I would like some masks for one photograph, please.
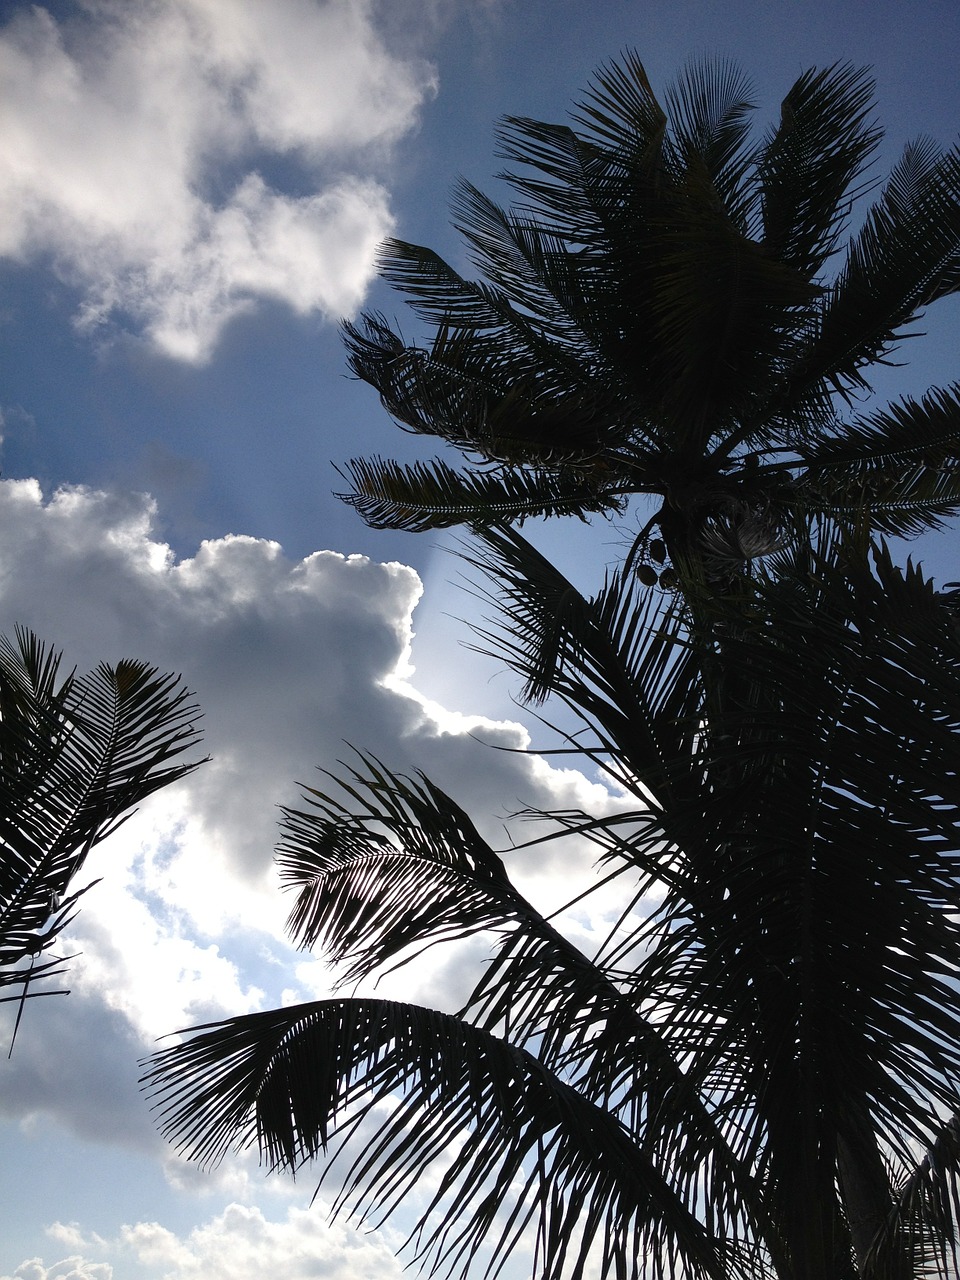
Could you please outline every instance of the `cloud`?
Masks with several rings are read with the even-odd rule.
[[[42,1259],[36,1258],[27,1260],[17,1267],[12,1277],[3,1275],[0,1280],[113,1280],[113,1268],[108,1263],[87,1263],[80,1257],[75,1255],[60,1260],[48,1268],[43,1263]]]
[[[143,1263],[163,1266],[164,1280],[240,1280],[251,1273],[268,1274],[279,1269],[291,1280],[323,1275],[330,1280],[360,1280],[364,1277],[400,1277],[403,1270],[383,1241],[373,1241],[341,1225],[328,1225],[322,1210],[289,1209],[285,1222],[268,1221],[258,1208],[233,1204],[215,1219],[192,1231],[184,1241],[151,1224],[139,1224],[124,1231],[123,1244]]]
[[[117,1273],[156,1277],[160,1280],[246,1280],[251,1275],[283,1274],[286,1280],[301,1280],[321,1276],[328,1280],[399,1280],[404,1271],[385,1242],[339,1224],[329,1224],[321,1207],[309,1209],[291,1208],[282,1220],[269,1220],[259,1208],[235,1203],[182,1237],[154,1221],[125,1225],[113,1240],[85,1233],[75,1224],[53,1223],[46,1234],[70,1255],[47,1267],[39,1257],[22,1263],[11,1276],[2,1276],[0,1280],[111,1280]]]
[[[155,1131],[137,1086],[137,1062],[145,1046],[123,1014],[110,1008],[95,991],[85,991],[74,981],[72,993],[28,1001],[10,1061],[4,1063],[3,1088],[0,1092],[0,1117],[16,1120],[27,1133],[44,1117],[79,1137],[135,1149],[159,1149]],[[9,1005],[1,1012],[3,1058],[10,1046],[13,1016]]]
[[[0,254],[26,263],[43,256],[80,295],[77,323],[86,331],[102,333],[111,322],[143,334],[155,348],[176,359],[198,363],[209,357],[225,324],[264,298],[280,300],[301,313],[337,317],[355,312],[372,277],[374,249],[393,226],[381,177],[392,145],[416,124],[418,108],[435,89],[434,71],[414,56],[393,56],[376,30],[369,0],[270,0],[155,0],[134,6],[122,0],[86,0],[60,23],[42,6],[23,7],[0,31],[0,79],[6,87],[5,126],[0,137]]]
[[[62,949],[81,953],[71,965],[72,996],[32,1002],[24,1014],[4,1102],[10,1116],[49,1116],[78,1133],[154,1151],[157,1141],[134,1087],[135,1063],[158,1035],[214,1019],[328,993],[331,976],[322,961],[306,963],[285,945],[283,923],[289,904],[279,892],[273,862],[278,803],[297,803],[297,782],[320,783],[315,767],[333,768],[351,741],[402,773],[421,768],[463,805],[493,841],[503,844],[505,816],[525,805],[600,810],[614,803],[604,788],[572,770],[556,770],[536,757],[493,750],[478,738],[512,749],[528,744],[521,725],[486,719],[465,700],[454,712],[417,696],[411,661],[414,611],[422,588],[417,574],[407,566],[322,550],[293,562],[276,542],[235,535],[203,543],[192,557],[178,560],[154,534],[155,507],[147,496],[66,488],[46,497],[35,480],[0,481],[0,632],[20,622],[63,649],[69,667],[134,656],[183,675],[203,710],[204,744],[213,761],[149,801],[87,860],[86,876],[103,879],[85,898]],[[408,999],[419,984],[425,1002],[450,1009],[460,1005],[484,961],[482,938],[448,951],[435,951],[380,986],[380,993]],[[590,854],[569,844],[517,854],[511,863],[522,886],[549,910],[559,905],[588,868]],[[111,1062],[127,1073],[111,1110]],[[69,1077],[58,1070],[64,1044],[72,1045]]]
[[[276,542],[236,535],[202,543],[195,556],[179,561],[152,535],[155,507],[149,498],[65,487],[46,499],[35,481],[0,481],[0,630],[11,631],[17,621],[64,647],[71,662],[90,667],[101,659],[140,656],[166,670],[181,671],[204,711],[205,748],[214,761],[145,808],[144,822],[127,835],[155,842],[164,822],[179,826],[164,868],[169,889],[180,874],[176,848],[202,841],[204,855],[191,886],[202,901],[171,897],[213,935],[233,913],[228,895],[217,900],[215,878],[228,871],[237,892],[273,890],[271,872],[277,804],[296,801],[298,781],[313,784],[315,764],[328,767],[348,753],[347,743],[372,751],[399,772],[423,768],[484,822],[493,839],[503,840],[502,819],[525,804],[587,806],[604,803],[606,792],[573,770],[555,770],[539,759],[490,750],[479,738],[504,747],[525,747],[528,737],[520,725],[486,720],[478,709],[448,710],[417,696],[410,670],[413,612],[422,591],[417,573],[407,566],[322,550],[294,563]]]

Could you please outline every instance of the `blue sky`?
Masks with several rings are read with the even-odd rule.
[[[385,233],[428,244],[465,266],[447,219],[447,199],[459,173],[495,191],[494,121],[505,113],[561,120],[598,64],[633,46],[660,87],[692,55],[735,57],[753,79],[762,124],[802,69],[843,59],[873,66],[886,137],[877,176],[919,132],[953,144],[960,131],[960,12],[951,0],[899,4],[593,0],[95,0],[34,5],[0,2],[0,90],[6,123],[0,141],[0,631],[25,621],[82,666],[132,653],[182,673],[202,704],[212,765],[148,806],[96,855],[103,878],[77,922],[73,995],[29,1007],[12,1060],[0,1063],[1,1280],[190,1280],[200,1276],[234,1280],[268,1268],[344,1280],[399,1275],[389,1248],[397,1238],[356,1235],[308,1208],[313,1184],[268,1181],[245,1159],[206,1177],[174,1161],[158,1139],[135,1086],[137,1056],[173,1027],[327,991],[326,969],[287,950],[271,863],[275,809],[350,739],[401,768],[426,768],[492,832],[520,804],[603,806],[611,801],[594,780],[480,746],[477,736],[512,746],[528,741],[505,679],[457,646],[464,633],[447,615],[470,611],[441,538],[371,532],[333,496],[336,461],[376,452],[414,457],[419,446],[392,426],[370,390],[346,377],[336,320],[362,303],[402,316],[402,304],[373,279],[373,249]],[[960,307],[954,301],[931,310],[903,368],[883,372],[883,396],[955,380],[960,359]],[[469,947],[416,973],[425,1002],[453,1007],[480,955]],[[550,548],[591,574],[616,551],[613,530],[550,532]],[[565,851],[521,873],[529,890],[552,903],[576,855]],[[957,578],[955,531],[920,549],[940,579]],[[567,924],[588,934],[605,913],[601,901]]]

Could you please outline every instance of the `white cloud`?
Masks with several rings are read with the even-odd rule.
[[[296,800],[296,780],[312,784],[316,763],[327,767],[347,753],[346,742],[374,752],[399,771],[423,768],[500,837],[503,817],[525,804],[602,805],[607,793],[572,770],[553,770],[540,759],[489,750],[477,737],[508,747],[525,747],[528,738],[521,726],[446,710],[417,697],[408,677],[412,616],[422,587],[415,571],[403,565],[321,550],[294,564],[275,542],[235,535],[203,543],[194,557],[179,561],[152,535],[153,503],[143,496],[108,494],[77,488],[59,490],[48,501],[35,481],[1,481],[0,494],[0,631],[21,622],[63,647],[79,666],[136,655],[182,674],[204,710],[205,748],[215,760],[156,801],[164,820],[186,824],[174,842],[178,848],[202,839],[205,852],[192,884],[201,901],[191,907],[188,892],[168,896],[213,934],[234,914],[228,896],[216,902],[216,879],[226,870],[236,881],[239,908],[244,887],[270,892],[277,803]],[[145,825],[131,827],[125,838],[160,838],[152,806]],[[175,851],[163,861],[168,887],[175,886],[181,868]]]
[[[258,1208],[232,1204],[219,1216],[192,1231],[184,1240],[153,1224],[141,1223],[123,1230],[123,1245],[143,1264],[162,1267],[164,1280],[242,1280],[251,1274],[270,1274],[280,1269],[291,1280],[323,1275],[330,1280],[374,1280],[402,1276],[402,1268],[384,1242],[370,1239],[340,1224],[329,1225],[321,1208],[306,1210],[290,1208],[285,1221],[269,1221]]]
[[[154,1276],[159,1280],[245,1280],[252,1275],[282,1274],[288,1280],[304,1280],[321,1275],[328,1280],[399,1280],[404,1272],[385,1241],[327,1221],[322,1207],[289,1209],[284,1219],[270,1220],[259,1207],[233,1203],[225,1210],[181,1237],[159,1223],[143,1221],[124,1226],[113,1240],[85,1232],[76,1224],[54,1223],[46,1233],[59,1248],[70,1250],[69,1256],[47,1267],[39,1257],[23,1262],[11,1276],[0,1276],[0,1280],[109,1280],[118,1275]]]
[[[192,362],[209,358],[225,323],[263,298],[279,299],[298,311],[336,317],[356,310],[370,281],[375,246],[392,228],[387,192],[378,178],[391,144],[415,125],[418,108],[435,87],[434,72],[419,60],[392,56],[375,29],[369,0],[156,0],[131,5],[123,0],[84,0],[71,18],[59,23],[42,6],[23,7],[0,32],[0,79],[5,87],[5,127],[0,136],[0,254],[28,262],[43,254],[81,295],[80,327],[99,330],[111,320],[132,327],[168,356]],[[279,167],[287,178],[270,182]]]
[[[27,1008],[3,1097],[3,1111],[12,1118],[48,1114],[77,1132],[144,1149],[157,1141],[135,1087],[136,1058],[150,1049],[152,1037],[200,1022],[275,1005],[295,986],[311,999],[330,981],[322,961],[294,972],[294,956],[282,939],[288,903],[277,890],[273,859],[278,803],[296,803],[298,779],[312,785],[316,766],[333,767],[351,741],[402,773],[421,768],[460,802],[494,841],[502,843],[504,817],[525,804],[597,810],[612,803],[604,789],[571,770],[554,770],[538,758],[492,750],[476,738],[518,748],[528,741],[521,726],[446,709],[416,697],[410,659],[413,613],[422,587],[413,569],[323,550],[294,563],[273,542],[235,535],[202,544],[193,558],[178,560],[152,533],[154,506],[147,497],[65,489],[46,499],[35,481],[0,481],[0,632],[26,623],[82,669],[126,656],[143,657],[164,670],[182,672],[203,710],[204,744],[213,761],[154,799],[90,856],[86,874],[103,879],[85,898],[63,949],[82,953],[71,965],[71,997],[37,1001]],[[380,992],[408,998],[418,982],[426,1002],[449,1008],[460,1004],[483,963],[482,939],[455,950],[437,950],[382,985]],[[523,886],[550,910],[570,894],[590,855],[570,846],[519,853],[511,864]],[[61,1045],[71,1044],[71,1073],[63,1079]],[[126,1073],[113,1100],[115,1069]]]
[[[60,1260],[49,1267],[44,1266],[42,1259],[36,1258],[27,1260],[18,1266],[12,1276],[1,1276],[0,1280],[113,1280],[113,1268],[107,1263],[86,1263],[81,1256],[73,1255]]]

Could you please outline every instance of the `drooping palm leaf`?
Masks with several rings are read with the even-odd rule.
[[[288,927],[295,941],[304,947],[321,943],[334,964],[350,961],[342,980],[352,982],[417,947],[495,927],[501,938],[496,963],[489,967],[463,1013],[476,1025],[494,1033],[506,1028],[514,1045],[537,1044],[539,1057],[562,1073],[587,1100],[607,1107],[621,1119],[644,1114],[647,1146],[663,1152],[674,1173],[674,1185],[685,1201],[693,1198],[706,1169],[711,1169],[716,1214],[734,1221],[760,1213],[750,1171],[699,1094],[696,1082],[685,1077],[652,1022],[641,1015],[632,996],[625,997],[614,979],[561,935],[510,883],[501,859],[480,836],[463,810],[425,777],[416,782],[396,776],[370,757],[360,757],[363,768],[335,780],[344,800],[311,789],[309,810],[286,811],[278,852],[282,879],[299,893]]]
[[[443,1155],[449,1163],[415,1233],[417,1257],[461,1275],[478,1247],[492,1240],[494,1265],[504,1260],[526,1223],[537,1223],[543,1277],[580,1276],[593,1243],[625,1259],[644,1259],[650,1277],[757,1275],[746,1266],[750,1243],[711,1237],[625,1128],[604,1110],[585,1101],[534,1056],[451,1016],[410,1005],[356,999],[320,1002],[213,1024],[189,1041],[155,1054],[144,1081],[159,1104],[163,1127],[192,1158],[215,1162],[232,1143],[257,1144],[269,1164],[295,1169],[364,1126],[365,1146],[355,1157],[342,1156],[344,1185],[336,1201],[363,1217],[381,1216],[413,1193],[426,1170]],[[430,1212],[442,1204],[445,1212],[438,1227],[425,1228]],[[374,1107],[400,1090],[402,1102],[377,1113]]]
[[[695,654],[681,643],[682,613],[671,597],[647,594],[631,576],[611,575],[604,590],[592,601],[583,596],[547,558],[514,529],[484,529],[479,536],[487,551],[464,556],[495,581],[505,626],[480,633],[484,650],[495,653],[524,678],[523,698],[540,703],[549,695],[558,696],[588,722],[597,742],[596,755],[609,757],[614,777],[625,789],[662,808],[662,799],[674,788],[683,796],[689,781],[690,744],[698,731]]]
[[[457,314],[438,328],[429,349],[408,348],[381,316],[366,315],[359,324],[344,326],[349,363],[357,374],[377,387],[385,407],[403,426],[416,433],[432,435],[491,460],[563,466],[571,462],[590,463],[605,448],[619,449],[636,434],[636,413],[621,389],[605,378],[601,360],[577,361],[567,344],[548,343],[528,320],[505,306],[507,321],[478,334],[470,315]],[[396,254],[418,264],[424,252],[413,246],[393,245]]]
[[[353,767],[341,778],[330,775],[339,795],[310,788],[303,793],[309,809],[285,809],[277,853],[281,880],[298,895],[287,924],[295,944],[309,949],[321,943],[334,964],[350,963],[341,980],[350,983],[392,961],[413,944],[423,946],[444,938],[457,938],[515,921],[525,905],[508,880],[502,862],[458,805],[422,775],[416,780],[395,776],[373,757],[359,755],[362,771]]]

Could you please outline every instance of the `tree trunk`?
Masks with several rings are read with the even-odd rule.
[[[892,1209],[892,1199],[888,1175],[866,1108],[861,1106],[854,1112],[848,1112],[838,1137],[837,1151],[840,1188],[859,1274],[866,1280],[913,1280],[913,1266],[908,1256],[886,1252],[882,1260],[872,1257],[871,1250]],[[877,1271],[878,1261],[883,1269]]]

